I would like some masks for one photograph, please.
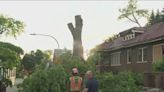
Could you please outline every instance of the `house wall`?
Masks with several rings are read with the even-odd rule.
[[[154,69],[152,68],[153,56],[153,45],[158,44],[156,43],[150,43],[148,44],[140,45],[128,48],[126,48],[110,52],[108,52],[110,57],[111,52],[112,53],[117,52],[121,52],[120,59],[120,61],[121,65],[119,66],[111,66],[110,64],[109,70],[113,71],[114,72],[125,71],[129,70],[127,71],[139,72],[143,73],[146,72],[150,72]],[[147,54],[146,52],[148,59],[147,57],[147,62],[138,62],[138,49],[141,48],[142,48],[145,47],[147,48]],[[128,64],[127,61],[127,50],[130,49],[131,49],[132,53],[131,51],[131,60],[132,62]],[[109,57],[109,62],[111,62],[110,58]]]
[[[97,65],[97,69],[99,72],[108,71],[110,66],[109,58],[111,58],[108,52],[105,52],[101,54],[101,56],[99,64]]]
[[[130,48],[122,49],[114,52],[119,52],[117,51],[121,52],[120,57],[120,61],[121,65],[119,66],[112,66],[108,67],[110,68],[109,70],[116,72],[122,71],[126,71],[129,70],[127,71],[142,72],[148,72],[152,71],[152,65],[151,65],[153,60],[152,55],[153,51],[152,50],[152,45],[143,45],[139,46]],[[148,51],[147,49],[147,56],[149,57],[147,62],[141,63],[138,62],[138,55],[137,53],[139,48],[143,48],[141,47],[147,47]],[[130,49],[131,49],[132,53],[131,51],[131,63],[127,63],[127,50]],[[112,51],[109,55],[109,57],[111,53],[113,53]],[[109,62],[111,61],[109,58]]]
[[[102,55],[102,57],[100,61],[102,62],[100,62],[102,69],[99,70],[104,71],[108,71],[117,72],[130,70],[130,71],[143,73],[148,72],[152,72],[153,70],[152,64],[153,62],[153,49],[154,45],[163,44],[164,44],[164,40],[160,40],[160,41],[153,42],[145,44],[133,46],[133,47],[118,49],[120,50],[111,51],[101,52],[105,54]],[[142,48],[145,47],[147,48],[147,62],[142,62],[142,63],[140,62],[139,64],[138,59],[138,49],[141,48]],[[119,66],[111,66],[111,54],[115,52],[120,52],[120,61],[121,65]],[[132,62],[129,65],[127,62],[127,50],[130,49],[132,50],[131,55]],[[105,66],[108,66],[106,69]]]

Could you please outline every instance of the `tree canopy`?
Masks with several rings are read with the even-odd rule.
[[[5,16],[1,14],[0,17],[0,36],[3,35],[7,36],[11,36],[15,37],[24,31],[24,26],[25,26],[23,22],[12,18],[7,16]]]
[[[164,9],[161,11],[157,10],[156,15],[153,10],[152,10],[151,14],[149,18],[149,20],[147,24],[148,25],[152,25],[156,23],[163,22],[164,22]]]
[[[0,67],[4,69],[3,70],[9,69],[13,69],[13,68],[18,66],[19,65],[21,60],[21,56],[23,53],[23,49],[10,43],[2,42],[0,42]],[[18,35],[24,31],[24,23],[20,21],[7,16],[5,16],[1,14],[0,17],[0,37],[4,35],[5,36],[11,36],[16,38]],[[6,88],[9,84],[11,86],[12,84],[9,78],[4,75],[0,76],[2,79],[3,84],[5,84]],[[4,71],[2,72],[7,72],[5,71]]]
[[[0,62],[1,60],[0,65],[5,68],[9,68],[16,67],[20,60],[20,55],[24,54],[23,53],[23,50],[21,48],[10,43],[0,42]]]
[[[136,23],[140,28],[141,26],[141,25],[139,21],[139,19],[143,17],[144,18],[148,18],[148,10],[144,9],[138,9],[137,4],[137,0],[129,0],[128,4],[125,8],[121,9],[119,9],[119,11],[121,14],[118,18],[118,19],[122,19],[125,18],[134,23]]]
[[[26,73],[31,73],[35,70],[36,66],[41,64],[43,62],[50,61],[50,57],[51,53],[50,51],[45,51],[37,50],[35,51],[31,51],[30,53],[26,53],[23,58],[22,61],[23,68],[28,72]]]

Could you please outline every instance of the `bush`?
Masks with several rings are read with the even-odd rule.
[[[163,72],[164,70],[164,57],[160,59],[153,64],[153,67],[154,71]]]
[[[46,62],[44,62],[39,66],[37,66],[37,67],[33,74],[28,77],[28,78],[24,80],[23,85],[22,83],[23,92],[66,92],[66,85],[68,80],[71,75],[71,71],[73,67],[77,67],[79,69],[79,73],[83,76],[87,70],[90,70],[95,71],[95,62],[98,60],[93,58],[95,57],[88,59],[88,62],[85,61],[76,57],[71,57],[73,56],[69,53],[65,53],[67,54],[63,54],[60,58],[60,62],[59,60],[58,63],[47,68],[46,65],[47,65]],[[140,74],[129,72],[123,72],[116,74],[114,74],[110,72],[106,73],[96,75],[97,79],[98,79],[99,83],[100,92],[138,92],[140,88],[143,84],[143,78],[142,74]]]
[[[65,85],[66,81],[66,77],[65,79],[66,74],[63,67],[60,65],[56,65],[46,70],[44,69],[36,69],[38,70],[34,72],[31,76],[24,80],[22,85],[23,89],[23,92],[65,92],[66,90],[66,85],[65,87],[66,83]]]
[[[22,83],[23,92],[66,92],[66,85],[68,80],[72,73],[72,71],[71,71],[73,67],[77,67],[79,71],[83,78],[83,76],[87,70],[92,70],[92,66],[90,66],[90,64],[81,59],[76,57],[72,57],[72,55],[68,53],[65,53],[67,54],[63,54],[60,58],[60,61],[57,62],[57,64],[50,66],[52,67],[47,68],[46,66],[46,62],[44,62],[39,66],[37,66],[37,67],[33,74],[28,77],[28,78],[24,80],[23,85]]]
[[[98,75],[97,77],[99,81],[100,87],[100,92],[138,92],[140,88],[140,85],[142,84],[140,84],[142,80],[138,81],[140,80],[137,80],[142,78],[138,78],[133,75],[138,75],[130,72],[123,72],[119,73],[116,75],[112,74],[114,73],[108,72],[110,73],[106,73]]]
[[[63,66],[68,76],[69,75],[70,77],[72,68],[77,67],[79,71],[79,73],[83,75],[84,74],[85,74],[87,70],[91,70],[94,71],[95,70],[92,63],[85,61],[77,57],[73,57],[71,53],[65,53],[67,54],[63,54],[60,58],[61,58],[61,63]]]

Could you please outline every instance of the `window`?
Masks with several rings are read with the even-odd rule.
[[[138,61],[140,61],[141,63],[142,59],[142,48],[139,48],[138,51]]]
[[[133,32],[132,37],[135,38],[135,34]]]
[[[162,56],[164,56],[164,45],[162,45]]]
[[[131,39],[135,38],[135,34],[134,33],[132,34],[126,35],[124,38],[125,42],[127,40],[131,40]]]
[[[145,47],[143,48],[139,48],[138,51],[138,62],[146,62],[148,58],[147,53],[148,55],[147,50],[147,48]]]
[[[129,64],[132,62],[131,58],[132,60],[131,55],[131,49],[130,49],[128,50],[127,51],[127,63]]]
[[[143,48],[143,61],[148,61],[148,57],[147,48],[145,48],[147,47]]]
[[[119,66],[120,64],[120,52],[115,52],[117,53],[112,53],[111,56],[111,66]]]

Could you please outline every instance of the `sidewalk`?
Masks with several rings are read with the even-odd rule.
[[[6,91],[9,92],[18,92],[17,89],[16,85],[20,83],[22,83],[23,79],[16,79],[15,85],[12,87],[8,87]]]

